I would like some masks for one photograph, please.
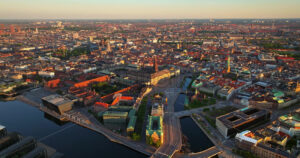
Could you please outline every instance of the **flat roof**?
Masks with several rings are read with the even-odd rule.
[[[105,112],[104,112],[103,116],[120,116],[127,117],[128,116],[128,112],[124,112],[114,111],[107,111]]]
[[[50,95],[42,98],[42,100],[44,100],[53,104],[57,106],[70,102],[72,102],[71,100],[62,96],[57,94],[52,94],[54,95]]]
[[[268,113],[269,113],[268,111],[264,109],[248,108],[244,108],[226,114],[218,117],[216,118],[219,120],[228,128],[231,128],[235,126],[240,126],[238,125],[242,124],[247,121],[252,120],[267,114]]]

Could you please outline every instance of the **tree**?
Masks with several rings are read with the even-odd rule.
[[[136,141],[137,141],[141,139],[141,136],[139,134],[135,133],[132,134],[132,139]]]
[[[157,143],[159,141],[159,137],[157,133],[155,131],[151,136],[152,139],[154,143]]]

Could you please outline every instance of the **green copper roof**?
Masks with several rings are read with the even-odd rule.
[[[137,117],[136,116],[132,116],[134,117],[131,117],[128,124],[127,129],[129,128],[134,129],[135,127]]]

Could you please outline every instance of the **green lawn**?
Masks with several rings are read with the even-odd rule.
[[[117,84],[111,85],[109,83],[105,82],[99,82],[99,83],[92,85],[92,87],[96,92],[102,96],[104,96],[112,93],[122,89],[123,88],[125,87],[121,85],[115,85]]]
[[[220,109],[207,110],[203,111],[206,112],[204,113],[212,117],[216,117],[215,118],[222,115],[226,114],[233,111],[234,111],[238,109],[232,106],[225,106],[227,107],[218,108]]]
[[[216,99],[214,98],[208,98],[201,100],[202,101],[195,100],[189,103],[188,107],[186,108],[191,109],[198,108],[211,105],[216,104]]]
[[[137,119],[135,129],[135,134],[139,139],[142,132],[142,127],[145,120],[144,121],[145,116],[147,101],[148,101],[148,97],[146,97],[142,99],[140,106],[137,112]]]

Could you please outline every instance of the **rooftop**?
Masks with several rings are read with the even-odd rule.
[[[44,100],[53,104],[57,106],[70,102],[72,102],[71,100],[62,96],[57,94],[52,94],[54,95],[50,95],[42,98],[42,100]]]
[[[263,110],[258,109],[254,108],[245,108],[238,110],[221,116],[216,119],[219,119],[222,123],[229,128],[236,127],[245,123],[246,122],[253,120],[269,113],[268,111],[263,109]]]
[[[128,113],[129,112],[125,112],[113,111],[107,111],[105,112],[104,112],[103,116],[118,116],[127,117]]]

